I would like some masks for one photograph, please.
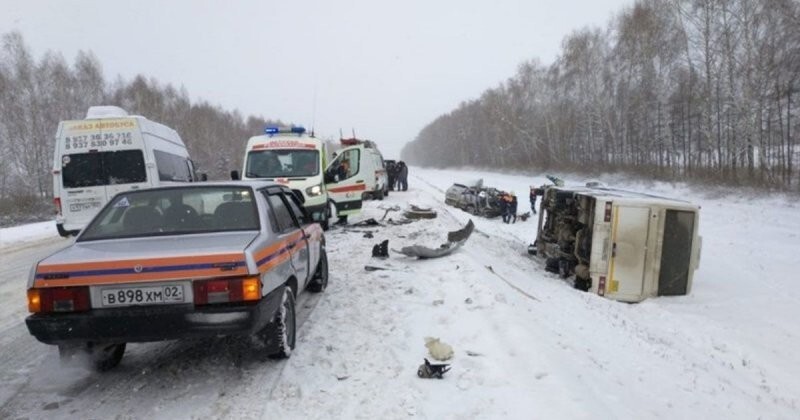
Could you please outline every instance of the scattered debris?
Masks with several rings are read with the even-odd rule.
[[[507,280],[503,277],[496,273],[490,265],[488,265],[484,267],[486,268],[493,274],[519,293],[528,298],[538,302],[542,302],[539,299],[518,287]]]
[[[437,217],[437,212],[429,208],[423,208],[412,204],[409,209],[404,212],[404,216],[408,219],[432,219]]]
[[[336,376],[337,380],[341,381],[345,380],[349,378],[349,375],[342,376],[338,376],[338,375]]]
[[[372,238],[375,236],[371,233],[373,232],[368,232],[364,233],[363,237],[366,238]]]
[[[370,218],[348,225],[352,227],[361,226],[379,226],[383,227],[384,226],[373,218]]]
[[[388,240],[384,240],[379,244],[374,245],[372,251],[372,256],[379,258],[389,258],[388,249]]]
[[[527,212],[520,214],[517,216],[522,222],[527,221],[527,219],[531,217],[531,212]]]
[[[430,379],[431,378],[443,379],[443,375],[450,370],[450,364],[431,364],[426,357],[424,360],[425,363],[418,368],[418,377]]]
[[[440,341],[439,338],[429,337],[425,337],[425,345],[428,349],[429,353],[431,357],[437,360],[442,361],[448,360],[452,358],[454,353],[453,348],[449,345],[445,343]]]
[[[396,211],[400,211],[400,207],[398,206],[392,206],[394,207],[387,208],[383,216],[380,220],[382,221],[385,219],[389,212]]]
[[[398,252],[410,257],[427,258],[434,258],[448,255],[463,245],[474,230],[474,225],[471,219],[464,228],[448,233],[448,242],[435,249],[426,247],[421,245],[414,245],[401,248]]]
[[[390,225],[398,226],[412,223],[416,220],[405,219],[402,219],[398,221],[394,221],[394,220],[390,218],[386,223]]]
[[[433,305],[436,306],[442,305],[444,304],[444,300],[442,299],[437,299],[432,302]]]
[[[472,304],[473,300],[472,299],[468,297],[463,301],[467,304]]]
[[[467,349],[466,354],[471,357],[475,357],[484,356],[482,355],[484,354],[480,353],[474,351],[468,350]]]

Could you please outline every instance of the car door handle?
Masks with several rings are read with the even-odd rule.
[[[360,180],[356,181],[356,183],[364,183],[364,181],[363,180]]]

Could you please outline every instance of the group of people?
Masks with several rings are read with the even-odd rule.
[[[516,222],[517,217],[518,201],[516,196],[514,192],[508,193],[502,193],[500,200],[500,208],[503,222],[507,224]]]
[[[500,194],[499,201],[502,218],[504,223],[515,223],[517,218],[518,202],[517,198],[514,192],[506,193],[505,192]],[[532,214],[537,214],[536,205],[537,197],[543,195],[543,188],[538,188],[532,185],[530,188],[530,195],[529,195],[531,210]],[[522,220],[526,220],[524,216]]]
[[[408,168],[404,161],[395,162],[391,161],[387,161],[386,164],[387,175],[388,175],[389,190],[396,191],[407,191],[408,187]]]

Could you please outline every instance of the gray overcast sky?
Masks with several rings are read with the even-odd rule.
[[[309,126],[314,122],[317,135],[338,137],[340,127],[347,136],[354,127],[358,137],[376,140],[387,158],[396,158],[403,144],[413,139],[428,122],[510,77],[523,60],[537,58],[549,65],[558,54],[563,36],[585,25],[605,26],[611,16],[634,0],[506,0],[484,1],[460,0],[412,0],[385,2],[376,0],[308,1],[266,1],[134,0],[130,1],[0,0],[0,33],[19,29],[38,59],[48,49],[59,51],[72,63],[78,50],[92,50],[101,62],[108,81],[119,74],[128,79],[140,73],[174,85],[186,87],[194,99],[202,98],[226,108]]]

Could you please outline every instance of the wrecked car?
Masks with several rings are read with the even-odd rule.
[[[640,193],[608,188],[550,186],[545,188],[538,224],[537,241],[529,247],[529,253],[544,258],[546,270],[560,274],[561,278],[572,279],[574,287],[619,301],[638,302],[650,297],[688,294],[691,290],[694,271],[698,268],[702,238],[698,234],[699,206],[688,202]]]
[[[501,214],[500,203],[500,198],[503,191],[490,187],[484,187],[482,180],[478,180],[470,186],[465,184],[455,183],[445,192],[445,203],[452,206],[460,209],[472,214],[489,218],[497,217]]]

